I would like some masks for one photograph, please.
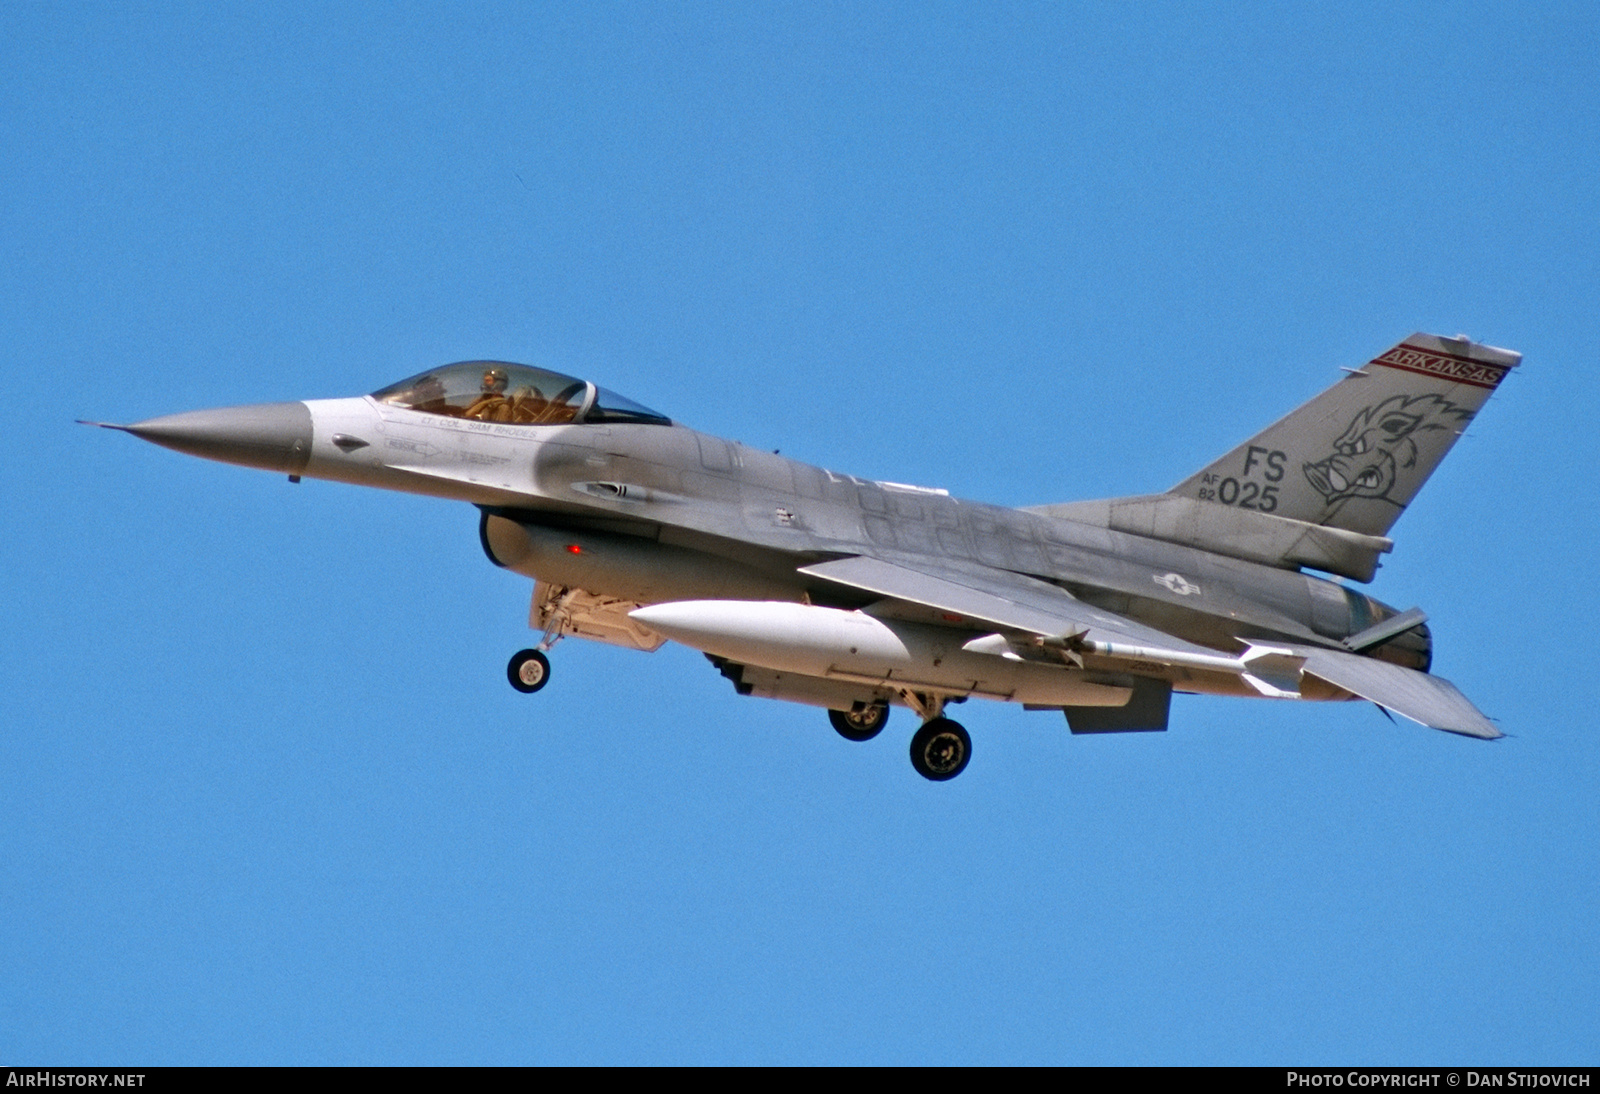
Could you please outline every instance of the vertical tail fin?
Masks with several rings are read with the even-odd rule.
[[[1174,488],[1168,494],[1247,509],[1371,536],[1384,536],[1508,372],[1520,362],[1521,354],[1471,342],[1416,333]]]

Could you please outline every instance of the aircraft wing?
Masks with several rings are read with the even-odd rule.
[[[915,568],[867,556],[857,556],[801,567],[799,572],[865,591],[1010,630],[1050,637],[1087,632],[1088,639],[1121,643],[1185,654],[1216,657],[1216,651],[1180,639],[1117,614],[1088,605],[1055,585],[998,569],[933,566],[919,560]]]
[[[920,560],[913,566],[862,555],[802,567],[799,571],[836,583],[1008,630],[1043,636],[1082,635],[1087,641],[1138,646],[1143,657],[1218,667],[1233,659],[1109,611],[1086,604],[1059,587],[1007,571],[932,565]],[[1250,661],[1264,653],[1278,657],[1293,674],[1304,672],[1431,728],[1489,740],[1503,735],[1452,683],[1439,677],[1353,653],[1318,647],[1274,642],[1240,659],[1237,668],[1259,673]],[[1288,696],[1298,690],[1294,684],[1279,681],[1277,694]]]
[[[1304,671],[1428,727],[1483,739],[1494,739],[1504,735],[1452,683],[1442,678],[1375,659],[1341,651],[1303,646],[1285,646],[1305,658]]]

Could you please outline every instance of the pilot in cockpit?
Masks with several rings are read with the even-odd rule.
[[[481,393],[462,416],[486,421],[495,420],[509,420],[509,408],[506,404],[505,392],[508,384],[508,377],[505,370],[497,367],[492,367],[485,370],[482,380]]]

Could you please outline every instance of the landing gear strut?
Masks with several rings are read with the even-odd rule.
[[[840,735],[850,741],[860,742],[872,739],[884,728],[889,712],[888,704],[882,702],[870,704],[857,703],[849,711],[833,710],[828,711],[831,724]]]
[[[539,691],[548,682],[551,670],[549,660],[542,651],[535,649],[524,649],[513,656],[508,663],[507,670],[508,679],[512,687],[521,693],[529,694]]]
[[[958,723],[940,716],[925,723],[913,737],[910,750],[912,765],[919,774],[932,781],[946,781],[960,774],[967,765],[971,754],[971,742],[967,731]]]

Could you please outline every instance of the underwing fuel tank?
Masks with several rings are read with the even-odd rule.
[[[637,536],[589,530],[575,531],[522,522],[487,512],[480,523],[480,538],[486,554],[496,565],[554,585],[604,592],[609,596],[642,603],[713,596],[800,600],[804,591],[798,580],[788,584],[734,560]]]
[[[971,633],[899,620],[881,619],[866,613],[803,604],[768,601],[697,600],[656,604],[631,611],[631,617],[664,636],[727,661],[822,679],[952,695],[966,695],[1052,706],[1119,707],[1129,702],[1131,688],[1087,681],[1082,672],[1055,665],[1014,660],[996,654],[963,648],[972,638]]]

